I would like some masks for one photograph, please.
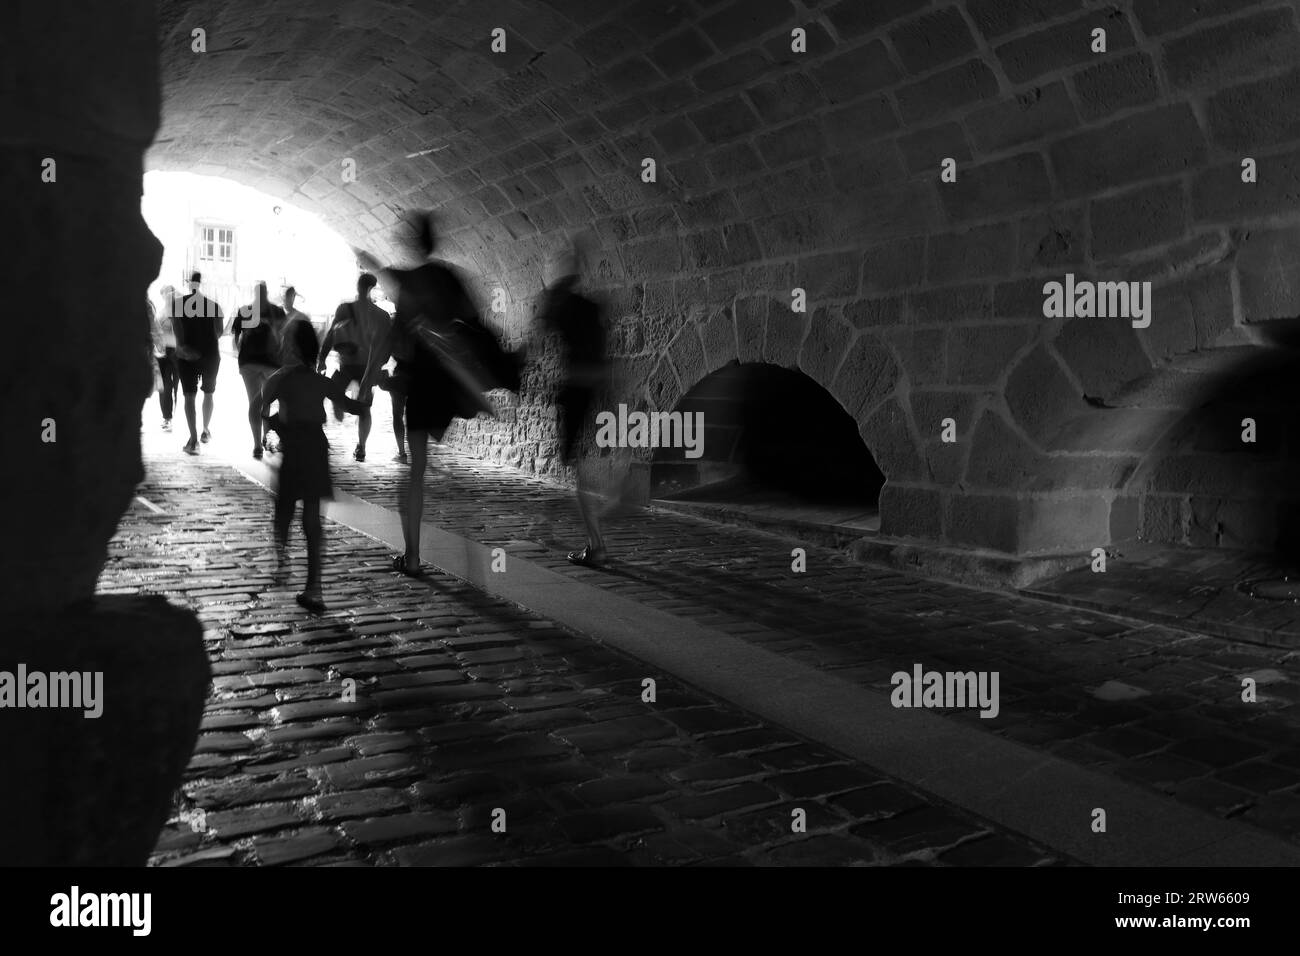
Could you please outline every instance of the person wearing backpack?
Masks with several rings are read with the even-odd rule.
[[[340,304],[323,340],[318,361],[318,371],[323,371],[329,351],[337,352],[339,367],[330,378],[345,389],[355,382],[359,385],[358,399],[367,405],[359,415],[358,443],[354,451],[354,459],[364,463],[366,456],[366,445],[372,422],[369,406],[370,388],[366,376],[374,351],[388,335],[389,316],[370,300],[370,292],[377,284],[376,276],[364,272],[357,280],[357,299]],[[336,420],[342,421],[344,410],[336,404],[333,410]]]

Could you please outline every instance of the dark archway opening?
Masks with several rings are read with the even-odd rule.
[[[702,415],[704,440],[700,455],[690,459],[683,449],[657,448],[651,466],[651,496],[664,504],[762,521],[810,523],[871,531],[879,529],[878,500],[885,478],[860,436],[857,423],[826,390],[804,373],[768,364],[732,363],[709,375],[688,392],[674,411]]]

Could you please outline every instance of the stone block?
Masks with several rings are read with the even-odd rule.
[[[949,216],[957,221],[1007,216],[1036,207],[1050,200],[1052,191],[1042,156],[1036,152],[1023,154],[970,167],[958,167],[956,184],[945,185],[939,192]]]
[[[833,380],[834,374],[842,362],[854,333],[844,322],[832,320],[825,324],[811,327],[798,358],[798,368],[824,387],[828,387]],[[738,338],[742,344],[742,360],[747,334],[741,323],[738,307],[737,318],[737,328]],[[763,337],[757,334],[752,341],[759,343],[763,342]]]
[[[878,466],[888,481],[903,483],[916,483],[927,479],[925,463],[913,438],[905,410],[896,398],[891,398],[882,405],[861,424],[860,433]]]
[[[1026,83],[1041,75],[1059,70],[1063,67],[1087,62],[1099,55],[1092,52],[1092,33],[1095,28],[1104,28],[1107,34],[1107,56],[1133,46],[1134,40],[1127,18],[1121,8],[1113,7],[1106,11],[1089,13],[1063,23],[1049,26],[1002,44],[994,50],[1009,79],[1016,84]]]
[[[1129,323],[1091,318],[1076,318],[1067,322],[1053,342],[1055,350],[1082,385],[1087,396],[1100,399],[1111,398],[1123,386],[1136,380],[1152,370],[1137,334]]]
[[[1159,246],[1182,236],[1186,228],[1182,182],[1169,182],[1142,187],[1101,200],[1094,201],[1091,206],[1091,246],[1093,259],[1104,259],[1143,249]]]
[[[1247,322],[1300,315],[1300,226],[1278,229],[1253,231],[1242,239],[1237,259],[1243,317]],[[1221,310],[1223,306],[1221,295],[1217,301]]]
[[[966,0],[967,11],[981,32],[990,39],[1042,23],[1077,11],[1081,5],[1080,0]]]
[[[908,171],[912,173],[922,173],[938,176],[943,162],[950,158],[962,165],[971,162],[971,153],[966,140],[966,134],[960,125],[954,122],[946,122],[935,126],[907,133],[898,138],[897,146],[903,157]]]
[[[824,325],[827,320],[823,309],[813,312],[795,313],[790,310],[787,304],[772,298],[769,305],[762,356],[765,361],[787,368],[795,368],[805,339],[811,327]]]
[[[1203,170],[1196,174],[1191,184],[1191,205],[1193,218],[1198,222],[1234,224],[1253,218],[1262,218],[1293,213],[1300,205],[1300,151],[1257,157],[1257,182],[1243,183],[1242,157]]]
[[[1064,492],[1056,495],[1022,499],[1019,504],[1018,523],[1018,551],[1022,554],[1047,554],[1076,550],[1086,550],[1106,544],[1110,539],[1110,502],[1104,493]]]
[[[876,40],[865,47],[845,52],[813,67],[813,77],[823,91],[827,102],[831,104],[847,103],[895,84],[902,77],[882,41]]]
[[[1014,554],[1017,548],[1019,511],[1017,498],[1013,495],[979,495],[962,493],[952,495],[949,504],[945,537],[957,544]]]
[[[996,278],[1008,272],[1011,266],[1016,236],[1016,226],[1010,222],[956,232],[933,234],[929,235],[927,253],[927,279],[931,284],[941,285],[968,280]]]
[[[976,147],[983,153],[998,152],[1031,142],[1040,140],[1078,126],[1079,120],[1064,83],[1058,81],[1044,86],[1034,88],[990,106],[974,111],[965,121]]]
[[[829,391],[854,418],[860,421],[894,390],[899,377],[899,371],[888,349],[874,335],[862,334],[857,338],[844,360]]]
[[[1006,400],[1017,424],[1042,448],[1051,450],[1052,442],[1068,418],[1087,407],[1075,390],[1056,361],[1043,346],[1039,345],[1015,367],[1007,381],[1005,389]]]
[[[1180,36],[1165,43],[1162,57],[1165,73],[1173,87],[1185,89],[1221,88],[1232,81],[1268,72],[1295,62],[1300,50],[1300,34],[1297,30],[1293,12],[1289,7],[1266,10]]]
[[[1134,0],[1133,7],[1135,16],[1144,33],[1150,36],[1163,34],[1183,29],[1199,21],[1233,14],[1241,9],[1242,3],[1238,0],[1201,0],[1195,3],[1188,3],[1183,0]]]
[[[890,23],[919,10],[927,5],[927,0],[880,0],[870,3],[863,3],[858,0],[843,0],[826,10],[826,15],[841,37],[848,39],[866,35]]]
[[[969,54],[975,49],[975,39],[957,7],[950,6],[913,19],[892,29],[889,34],[894,48],[905,69],[914,74],[925,73]]]
[[[736,340],[738,348],[737,357],[743,362],[760,361],[764,341],[769,309],[769,296],[764,295],[737,299],[734,306]]]
[[[906,125],[919,124],[952,112],[977,101],[994,97],[998,91],[997,78],[981,58],[974,58],[957,66],[949,68],[922,80],[900,87],[896,93],[902,117]]]
[[[887,340],[893,349],[912,386],[934,385],[946,383],[947,371],[946,350],[946,331],[942,329],[932,329],[918,330],[909,328],[886,333]]]
[[[1142,540],[1162,543],[1185,544],[1187,537],[1186,526],[1187,522],[1185,497],[1180,495],[1158,494],[1146,494],[1141,496],[1141,513],[1139,527],[1139,535]]]
[[[1045,211],[1033,213],[1019,221],[1018,248],[1015,265],[1019,269],[1029,271],[1060,268],[1063,273],[1086,260],[1085,210],[1082,205],[1062,207],[1052,207]]]
[[[1293,141],[1300,137],[1300,68],[1279,75],[1221,90],[1210,97],[1205,108],[1212,139],[1218,145],[1229,150],[1243,150]]]
[[[1023,325],[976,325],[950,329],[948,337],[948,380],[951,385],[988,386],[999,382],[1011,367],[1015,358],[1030,341],[1030,328]]]
[[[1158,107],[1061,140],[1051,147],[1050,154],[1058,181],[1067,195],[1098,192],[1155,177],[1181,175],[1203,163],[1206,151],[1204,136],[1188,104]]]
[[[920,284],[925,272],[925,240],[922,236],[880,244],[865,250],[862,259],[862,292],[891,291],[915,287]]]

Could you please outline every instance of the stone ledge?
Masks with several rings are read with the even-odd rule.
[[[979,549],[948,547],[916,540],[879,536],[861,537],[848,548],[854,560],[884,565],[920,575],[943,578],[946,582],[1004,589],[1021,589],[1041,580],[1079,566],[1083,559],[1079,553],[1052,555],[1019,556]]]

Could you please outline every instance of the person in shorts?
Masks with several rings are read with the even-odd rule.
[[[219,306],[200,292],[201,273],[192,272],[188,284],[191,290],[179,302],[179,317],[174,326],[177,338],[177,363],[189,436],[184,452],[193,455],[199,454],[199,441],[206,443],[210,440],[210,425],[220,361],[219,340],[224,328],[224,317]],[[201,434],[197,432],[195,398],[200,387],[204,394],[202,413],[203,428]]]
[[[389,330],[389,319],[386,313],[371,301],[370,295],[377,283],[376,276],[363,272],[358,279],[356,299],[340,304],[322,342],[317,371],[323,371],[328,353],[333,350],[338,356],[339,367],[330,377],[345,388],[355,381],[362,390],[358,398],[369,399],[368,388],[363,384],[375,352],[382,344]],[[359,416],[358,443],[354,451],[355,461],[365,462],[366,446],[372,423],[368,406]],[[343,409],[336,405],[333,412],[337,421],[342,421]]]

